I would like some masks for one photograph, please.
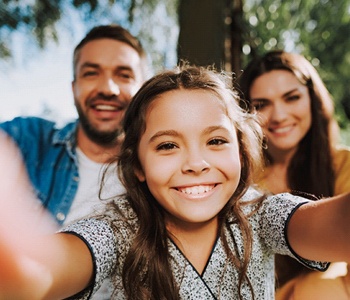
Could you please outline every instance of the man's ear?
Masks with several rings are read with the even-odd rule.
[[[138,168],[134,170],[134,172],[136,176],[140,182],[145,182],[146,178],[145,180],[145,176],[143,170],[142,170]]]

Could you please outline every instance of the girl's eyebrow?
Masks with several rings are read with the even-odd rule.
[[[157,139],[158,138],[162,136],[170,136],[177,137],[181,135],[176,131],[174,130],[165,130],[163,131],[159,131],[152,136],[149,141],[150,143]]]
[[[203,134],[208,134],[213,132],[214,131],[219,130],[223,130],[227,132],[230,132],[230,130],[227,130],[229,129],[225,127],[220,125],[216,125],[214,126],[210,126],[206,128],[203,132]]]
[[[181,134],[174,130],[166,130],[162,131],[159,131],[152,136],[149,141],[150,143],[157,139],[158,138],[164,136],[180,137],[181,135]],[[205,135],[217,130],[223,130],[227,132],[229,132],[229,131],[226,127],[218,125],[214,126],[210,126],[204,129],[206,130],[203,131],[203,135]]]

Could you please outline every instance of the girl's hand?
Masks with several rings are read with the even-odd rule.
[[[42,267],[36,261],[36,249],[41,246],[33,241],[39,241],[43,235],[57,231],[53,222],[41,208],[39,201],[34,197],[19,151],[10,138],[0,131],[0,223],[0,299],[35,299],[28,296],[32,292],[31,285],[36,279],[36,277],[43,274]]]

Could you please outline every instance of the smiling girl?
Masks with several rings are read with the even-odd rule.
[[[0,271],[0,296],[16,295],[20,299],[22,288],[11,289],[14,281],[32,287],[22,298],[29,299],[59,299],[76,294],[71,299],[88,299],[107,276],[112,276],[115,289],[112,299],[274,299],[274,253],[289,254],[311,268],[325,270],[329,264],[314,261],[350,260],[349,218],[350,214],[350,194],[314,203],[300,197],[284,194],[266,197],[250,187],[254,170],[261,165],[261,130],[254,117],[239,108],[236,95],[226,83],[230,78],[205,68],[183,67],[176,70],[162,73],[147,81],[134,98],[127,111],[124,122],[125,138],[119,159],[119,175],[126,188],[126,194],[107,206],[103,213],[71,224],[60,233],[31,239],[31,244],[36,246],[39,239],[41,245],[29,253],[22,249],[11,256],[11,247],[3,238],[1,251],[6,255],[6,262],[0,254],[0,266],[11,264],[16,271],[5,277]],[[17,256],[29,257],[34,264],[19,265]],[[42,276],[30,277],[34,265],[38,274],[42,269]],[[42,242],[49,247],[51,251],[42,251]]]

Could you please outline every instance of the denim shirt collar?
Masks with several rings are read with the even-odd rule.
[[[57,144],[65,144],[69,154],[74,158],[75,158],[77,141],[76,142],[76,137],[77,127],[79,122],[77,119],[76,121],[69,123],[59,130],[54,133],[52,142],[54,145]]]

